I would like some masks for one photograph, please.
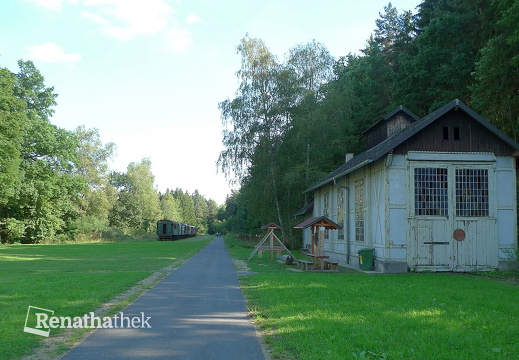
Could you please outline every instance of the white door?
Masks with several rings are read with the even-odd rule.
[[[492,166],[487,164],[474,165],[427,163],[410,165],[410,198],[408,244],[408,263],[411,268],[418,270],[447,271],[471,271],[497,268],[497,228],[492,203],[494,170]]]
[[[472,165],[460,165],[453,168],[455,204],[453,204],[454,226],[453,234],[455,230],[458,236],[453,235],[455,256],[452,270],[458,271],[495,270],[498,266],[497,220],[495,215],[497,211],[493,199],[495,192],[495,170],[492,166]]]

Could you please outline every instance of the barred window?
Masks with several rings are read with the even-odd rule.
[[[354,194],[355,202],[354,212],[355,218],[355,241],[364,241],[364,206],[365,208],[364,199],[364,180],[363,179],[355,181],[355,196]]]
[[[415,215],[425,215],[448,216],[448,185],[447,168],[415,168],[414,171],[415,205]]]
[[[482,216],[489,216],[489,197],[488,174],[488,169],[456,169],[456,215],[459,216],[471,217]]]
[[[343,188],[339,188],[337,191],[337,204],[336,208],[337,212],[337,221],[339,225],[343,227],[343,228],[339,229],[338,232],[338,239],[344,239],[344,190]]]

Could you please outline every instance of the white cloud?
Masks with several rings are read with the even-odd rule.
[[[176,51],[185,51],[193,41],[191,32],[180,25],[174,15],[175,11],[166,0],[27,0],[47,9],[56,10],[61,10],[64,4],[77,4],[81,5],[80,16],[94,24],[101,34],[123,41],[129,41],[139,36],[157,36],[164,41],[169,50]],[[198,16],[191,14],[186,18],[185,23],[190,24],[202,21]]]
[[[174,20],[172,17],[173,10],[164,0],[84,0],[82,4],[90,10],[83,10],[81,14],[85,18],[99,25],[101,32],[107,35],[118,39],[127,41],[139,35],[153,35],[167,30],[170,25]]]
[[[192,24],[198,22],[202,21],[201,20],[199,17],[193,14],[190,14],[186,19],[186,23],[188,24]]]
[[[66,53],[64,49],[56,44],[52,43],[45,43],[45,44],[28,47],[26,48],[29,52],[25,57],[35,60],[41,60],[41,61],[54,63],[59,62],[79,62],[82,58],[81,54],[76,52]]]
[[[192,39],[192,35],[190,31],[183,29],[179,28],[177,29],[173,29],[167,32],[167,43],[170,50],[178,52],[183,51],[188,48],[193,41]]]
[[[63,5],[66,3],[77,3],[77,0],[26,0],[26,1],[34,3],[39,6],[49,10],[56,11],[60,11],[63,9]]]

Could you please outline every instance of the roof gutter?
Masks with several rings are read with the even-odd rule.
[[[312,191],[325,185],[332,181],[336,183],[336,179],[355,171],[373,162],[373,160],[371,159],[367,159],[353,167],[331,178],[325,182],[324,183],[320,183],[304,191],[303,193],[306,193]]]

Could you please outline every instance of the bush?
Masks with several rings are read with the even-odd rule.
[[[10,244],[15,243],[21,241],[25,232],[25,226],[23,222],[12,218],[4,218],[0,223],[0,243],[6,243]]]

